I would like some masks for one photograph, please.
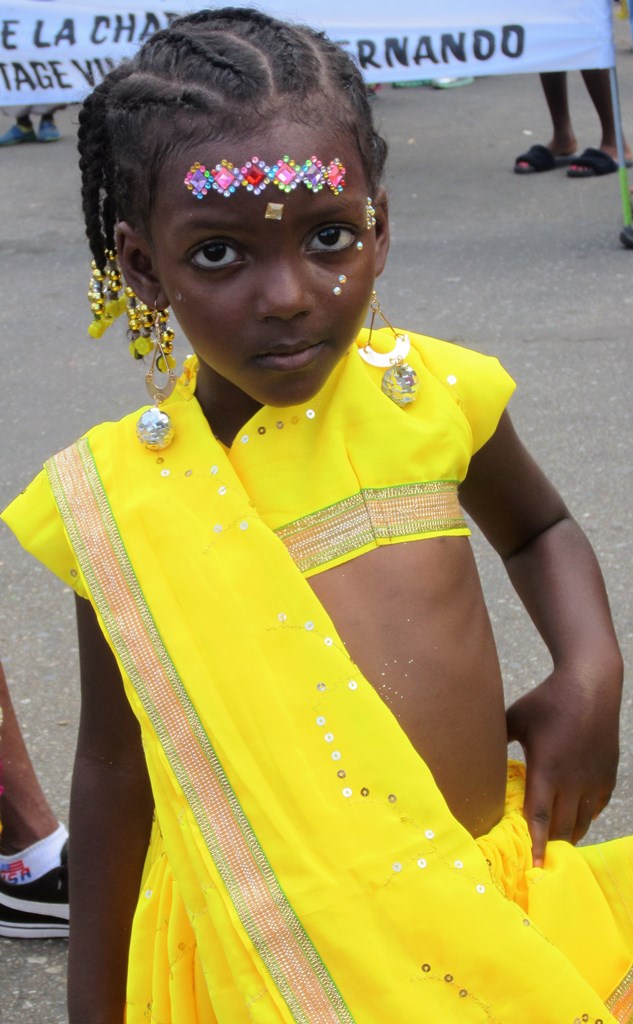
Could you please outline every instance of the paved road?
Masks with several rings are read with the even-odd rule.
[[[511,410],[524,439],[567,498],[599,552],[609,587],[617,626],[629,667],[633,661],[631,486],[633,251],[623,250],[618,241],[621,218],[616,177],[571,182],[561,171],[524,178],[510,173],[515,155],[535,141],[547,141],[548,123],[536,77],[479,80],[470,87],[451,90],[382,90],[375,99],[377,113],[392,148],[388,177],[393,225],[392,257],[380,287],[380,298],[391,320],[498,355],[520,383]],[[76,108],[60,116],[64,139],[53,146],[25,146],[0,152],[0,192],[2,196],[0,344],[2,392],[0,432],[3,442],[0,505],[6,503],[37,470],[43,460],[99,419],[112,418],[144,401],[143,379],[127,355],[123,335],[96,343],[86,338],[88,260],[79,213],[75,151]],[[0,611],[0,648],[32,754],[55,809],[65,820],[77,711],[77,666],[71,597],[21,552],[3,530],[0,539],[3,602]],[[0,942],[0,985],[3,1024],[64,1024],[64,942]],[[509,698],[536,682],[549,662],[491,554],[475,540],[500,649]],[[624,748],[618,793],[591,834],[597,839],[630,831],[633,806],[633,757],[628,740],[633,727],[633,697],[629,684],[624,711]],[[625,126],[633,140],[633,56],[626,24],[618,22],[618,61]],[[598,144],[598,126],[578,74],[571,76],[571,101],[581,146]]]

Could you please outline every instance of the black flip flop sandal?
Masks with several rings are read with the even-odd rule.
[[[584,150],[582,154],[571,161],[571,165],[567,171],[567,176],[571,178],[585,178],[604,175],[616,172],[618,169],[618,164],[610,155],[599,149],[589,147]]]
[[[559,156],[552,153],[545,145],[535,144],[525,153],[517,157],[514,166],[514,172],[518,174],[527,174],[540,173],[567,166],[576,159],[573,155]]]

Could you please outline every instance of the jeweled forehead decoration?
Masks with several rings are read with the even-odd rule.
[[[313,192],[319,192],[326,186],[335,194],[341,193],[345,185],[345,168],[339,159],[335,158],[326,164],[314,156],[300,164],[286,155],[270,166],[256,156],[240,167],[225,159],[210,169],[196,161],[187,174],[183,182],[196,199],[201,199],[212,190],[226,197],[230,197],[241,187],[257,196],[272,184],[284,193],[291,193],[300,183]]]

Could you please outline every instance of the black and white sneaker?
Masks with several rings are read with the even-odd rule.
[[[17,884],[0,879],[0,936],[11,938],[35,938],[68,937],[69,927],[69,913],[67,847],[67,842],[61,851],[61,863],[38,879],[32,882]]]

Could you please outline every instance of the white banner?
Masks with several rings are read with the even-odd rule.
[[[276,15],[309,23],[324,30],[353,54],[369,83],[435,78],[445,76],[473,76],[610,67],[615,64],[610,0],[463,0],[403,0],[391,5],[382,0],[342,3],[338,0],[321,0],[306,17],[305,5],[296,0],[264,0],[256,5]],[[229,5],[220,3],[204,5],[197,0],[157,0],[144,4],[119,0],[89,3],[72,0],[13,0],[0,8],[0,106],[19,106],[36,103],[67,103],[81,100],[118,60],[131,55],[144,40],[182,11]],[[250,6],[249,0],[231,0],[231,6]]]

